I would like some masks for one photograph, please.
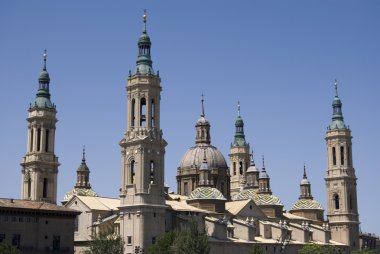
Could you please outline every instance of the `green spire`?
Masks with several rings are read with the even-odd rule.
[[[242,146],[246,145],[244,130],[244,123],[242,117],[241,119],[240,110],[240,102],[238,102],[238,114],[237,118],[235,122],[235,126],[236,130],[235,133],[233,146]]]
[[[139,51],[138,58],[136,62],[136,72],[137,76],[139,74],[146,75],[150,74],[154,75],[154,73],[152,65],[151,54],[150,56],[151,43],[149,35],[147,33],[147,19],[146,10],[144,10],[143,21],[144,25],[144,29],[141,36],[140,37],[138,43],[138,47]]]
[[[339,129],[346,129],[346,124],[345,126],[342,110],[342,103],[339,97],[338,96],[338,83],[336,79],[334,83],[335,91],[335,96],[332,103],[333,111],[332,121],[329,127],[330,130]]]
[[[43,60],[44,62],[42,71],[41,71],[38,79],[39,83],[39,88],[37,93],[35,102],[33,106],[40,108],[50,108],[54,107],[50,100],[49,83],[50,85],[50,77],[46,67],[47,57],[47,53],[45,48],[43,56]]]

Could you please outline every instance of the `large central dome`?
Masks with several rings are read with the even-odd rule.
[[[195,146],[188,149],[184,155],[179,165],[180,168],[184,169],[197,168],[199,169],[203,161],[205,154],[210,170],[214,169],[227,168],[227,165],[224,157],[219,150],[215,147],[211,145],[204,144],[200,144]]]

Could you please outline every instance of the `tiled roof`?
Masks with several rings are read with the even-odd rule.
[[[0,198],[0,209],[13,210],[28,210],[33,211],[50,212],[67,213],[77,214],[81,213],[78,211],[54,204],[45,202],[26,200],[14,199]]]

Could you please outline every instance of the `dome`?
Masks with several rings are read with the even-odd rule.
[[[78,196],[84,196],[95,197],[98,195],[90,188],[75,188],[68,192],[67,192],[65,196],[63,201],[67,202],[68,201],[75,195]]]
[[[248,173],[251,172],[259,172],[259,171],[255,165],[253,164],[251,164],[248,168],[246,172]]]
[[[188,200],[207,199],[226,200],[226,199],[223,195],[218,189],[211,187],[199,187],[194,190],[191,193],[188,199]]]
[[[265,172],[264,170],[260,172],[259,177],[259,178],[263,179],[264,178],[269,178],[269,176],[266,172],[266,170]]]
[[[237,201],[238,200],[255,199],[258,194],[257,195],[257,190],[251,189],[243,189],[243,190],[233,197],[232,199]]]
[[[310,182],[307,178],[303,178],[301,181],[301,185],[309,185],[310,183]]]
[[[251,189],[245,189],[240,192],[240,193],[233,197],[233,200],[242,200],[251,199],[258,205],[279,205],[283,206],[283,205],[280,199],[277,197],[273,195],[269,194],[259,194],[258,195],[257,190]]]
[[[318,209],[323,210],[323,209],[320,203],[312,199],[300,199],[296,201],[296,202],[293,206],[291,210],[308,209]]]
[[[196,125],[209,125],[210,124],[208,120],[203,116],[202,116],[197,120]]]
[[[195,167],[200,168],[203,162],[204,158],[204,153],[206,156],[206,160],[208,164],[209,169],[219,169],[228,168],[224,157],[218,149],[214,146],[208,145],[202,144],[204,145],[199,145],[189,148],[183,157],[180,163],[179,167],[183,169],[188,168],[193,168]]]
[[[77,171],[89,171],[89,169],[84,160],[82,160],[82,162],[80,166],[78,167]]]
[[[42,70],[40,73],[39,78],[39,82],[42,83],[49,83],[50,81],[49,73],[45,70]]]

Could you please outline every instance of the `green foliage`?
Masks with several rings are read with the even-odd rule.
[[[148,249],[148,253],[151,254],[174,254],[172,247],[174,243],[176,235],[177,234],[173,231],[171,231],[164,234],[157,239],[155,244],[151,245]]]
[[[5,242],[1,242],[0,245],[0,254],[20,254],[21,252],[16,248]]]
[[[151,246],[148,250],[148,254],[208,254],[210,250],[208,243],[208,235],[204,232],[198,232],[197,221],[190,221],[187,226],[179,230],[169,232],[158,238],[155,244]]]
[[[111,232],[104,232],[106,233],[101,233],[91,236],[92,239],[89,244],[89,250],[85,253],[88,254],[102,254],[106,253],[119,254],[123,254],[124,252],[124,242],[121,236],[113,233]]]
[[[253,247],[251,247],[248,253],[249,254],[263,254],[265,253],[258,244],[254,244]]]
[[[352,254],[380,254],[380,250],[356,250],[358,251],[353,251]]]
[[[340,254],[341,252],[342,251],[338,248],[333,246],[327,245],[310,244],[306,244],[299,252],[299,254]]]

